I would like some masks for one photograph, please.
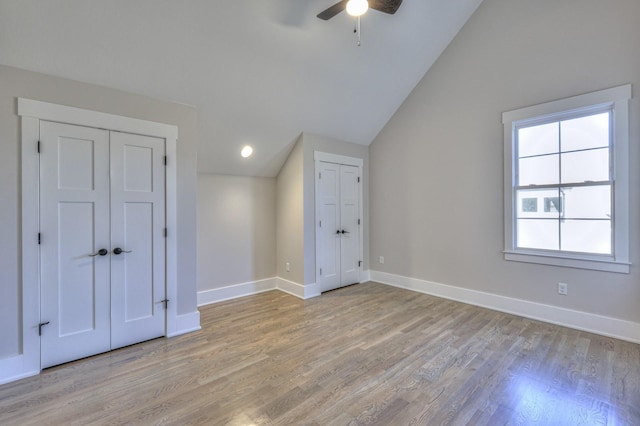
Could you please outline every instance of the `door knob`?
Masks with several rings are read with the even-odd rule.
[[[129,253],[132,251],[130,250],[125,250],[118,247],[117,246],[114,250],[113,248],[113,253],[116,255],[118,255],[122,253]]]
[[[343,230],[340,232],[343,234],[347,234],[350,232]]]
[[[108,254],[108,250],[103,248],[99,250],[97,251],[99,252],[92,254],[91,254],[87,256],[94,257],[99,255],[100,256],[104,256]]]
[[[342,231],[338,230],[337,229],[336,234],[340,234],[341,232]]]

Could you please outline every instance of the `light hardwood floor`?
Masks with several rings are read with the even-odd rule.
[[[203,331],[169,339],[159,339],[46,370],[41,375],[0,386],[0,425],[86,424],[337,425],[360,424],[408,425],[472,425],[531,424],[574,425],[583,424],[640,425],[640,345],[633,344],[369,282],[337,290],[306,302],[276,291],[212,305],[201,308]]]

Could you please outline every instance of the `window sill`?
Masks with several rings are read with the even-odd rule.
[[[627,274],[630,272],[630,263],[605,259],[601,259],[559,256],[553,255],[530,252],[512,251],[504,251],[505,260],[565,267],[575,268]]]

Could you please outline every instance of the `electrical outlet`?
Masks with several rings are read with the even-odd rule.
[[[290,263],[288,262],[285,263],[285,268],[286,272],[290,272]]]
[[[564,283],[558,283],[558,293],[562,295],[567,295],[568,293],[568,284]]]
[[[379,256],[379,262],[380,264],[384,264],[384,256]]]

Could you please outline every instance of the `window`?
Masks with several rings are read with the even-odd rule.
[[[631,96],[631,85],[619,87],[503,113],[505,137],[505,259],[510,260],[625,273],[629,273],[628,238],[629,209],[628,196],[628,102]]]

